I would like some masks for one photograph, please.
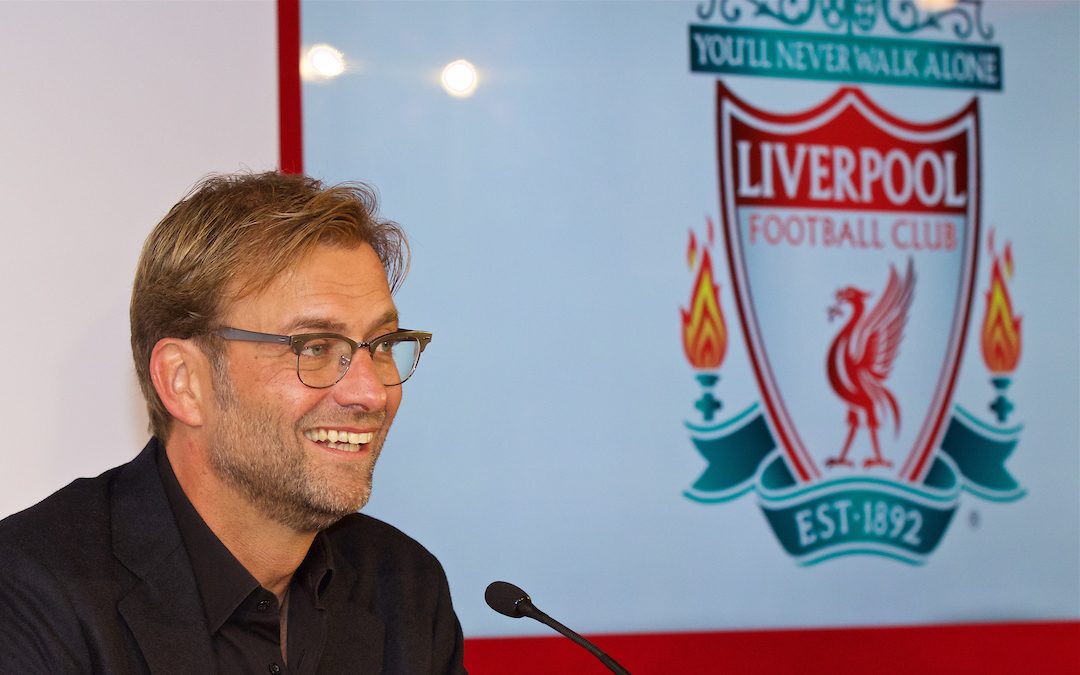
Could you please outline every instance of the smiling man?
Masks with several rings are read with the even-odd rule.
[[[79,479],[34,507],[0,522],[0,673],[462,673],[462,638],[442,567],[422,546],[388,525],[356,512],[368,502],[375,464],[409,380],[432,334],[400,328],[392,293],[407,269],[407,245],[397,224],[377,219],[374,195],[364,186],[326,187],[308,178],[267,173],[208,178],[172,209],[148,237],[137,269],[131,304],[132,349],[154,436],[135,460],[93,479]]]

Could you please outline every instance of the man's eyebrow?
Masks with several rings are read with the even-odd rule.
[[[299,331],[334,332],[344,334],[348,327],[345,323],[318,316],[301,316],[290,322],[284,329],[286,334],[293,334]],[[390,324],[397,326],[398,318],[398,313],[396,309],[391,309],[371,323],[368,329],[372,329]]]
[[[328,319],[324,317],[306,316],[301,316],[290,322],[284,329],[286,333],[292,333],[303,330],[325,332],[343,332],[346,328],[344,323]]]
[[[391,324],[397,326],[399,319],[399,315],[396,309],[391,309],[386,312],[372,324],[372,327],[379,327]]]

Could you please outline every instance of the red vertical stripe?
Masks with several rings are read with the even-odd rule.
[[[280,172],[288,174],[303,173],[302,115],[300,65],[300,0],[277,0],[278,64],[279,86],[279,130]]]

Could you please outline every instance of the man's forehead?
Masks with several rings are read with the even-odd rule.
[[[320,246],[275,276],[261,288],[256,289],[240,280],[234,280],[223,316],[246,316],[263,321],[273,321],[278,331],[288,328],[334,332],[354,331],[396,322],[397,314],[382,263],[368,244],[352,248]]]

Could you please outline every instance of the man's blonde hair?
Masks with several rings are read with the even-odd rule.
[[[196,338],[216,363],[220,358],[220,344],[208,338],[229,303],[265,289],[273,279],[320,245],[349,248],[365,243],[371,245],[383,263],[392,292],[399,285],[408,269],[408,244],[398,224],[377,218],[377,199],[371,187],[356,182],[327,187],[313,178],[269,172],[258,174],[213,175],[199,182],[159,223],[146,239],[137,267],[130,306],[131,342],[137,377],[148,407],[151,433],[164,440],[173,420],[155,391],[148,368],[154,345],[163,337]]]

